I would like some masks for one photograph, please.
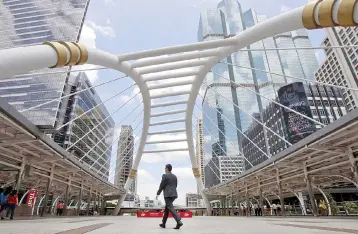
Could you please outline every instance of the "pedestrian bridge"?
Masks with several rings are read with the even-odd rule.
[[[23,183],[30,187],[39,187],[45,192],[44,204],[47,200],[49,187],[53,185],[59,194],[68,194],[69,188],[74,188],[80,198],[87,195],[87,200],[94,196],[102,198],[106,194],[116,194],[120,197],[115,214],[118,212],[127,192],[136,176],[139,164],[143,154],[188,151],[192,165],[193,173],[208,209],[210,209],[209,198],[213,196],[236,196],[247,201],[264,193],[265,196],[279,196],[282,200],[286,193],[295,193],[306,186],[312,192],[312,180],[319,186],[330,186],[341,180],[354,184],[358,183],[357,168],[355,153],[356,147],[355,139],[357,111],[353,111],[347,116],[328,126],[264,96],[245,86],[218,74],[232,85],[241,87],[281,107],[323,127],[323,129],[273,157],[268,156],[269,160],[260,165],[249,170],[236,178],[207,190],[203,186],[195,154],[193,127],[195,119],[195,108],[201,108],[196,103],[201,86],[206,84],[204,80],[207,74],[213,72],[212,67],[228,56],[260,40],[279,34],[302,28],[313,29],[336,26],[356,26],[358,22],[358,9],[356,1],[334,1],[326,0],[311,3],[260,23],[237,35],[226,39],[189,44],[126,54],[116,55],[76,43],[66,42],[47,42],[41,45],[0,50],[0,79],[27,73],[34,70],[91,64],[119,71],[133,79],[141,97],[143,110],[137,117],[142,116],[142,121],[137,125],[141,127],[136,146],[136,154],[130,175],[122,189],[114,186],[103,178],[104,174],[90,166],[85,166],[67,150],[60,148],[42,132],[6,103],[1,102],[0,163],[5,168],[1,173],[2,179],[9,181],[20,171],[16,184]],[[184,142],[188,147],[159,150],[145,149],[147,145],[178,143]],[[151,141],[149,136],[160,136],[174,133],[184,133],[186,137],[178,139],[164,139]],[[285,138],[267,126],[258,119],[247,114],[256,122],[285,142],[291,145]],[[293,79],[336,87],[337,85],[291,77]],[[172,87],[189,86],[187,91],[173,91]],[[251,163],[239,148],[238,153],[246,163]],[[245,137],[262,152],[241,130],[235,127]],[[356,92],[354,88],[339,86],[337,87]],[[174,97],[176,101],[164,101],[169,97]],[[161,125],[161,131],[152,130]],[[164,107],[167,111],[157,111]],[[183,115],[177,119],[173,117],[177,115]],[[218,108],[212,106],[215,111],[219,112]],[[80,118],[84,113],[74,119]]]

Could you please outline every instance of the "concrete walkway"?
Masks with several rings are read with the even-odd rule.
[[[140,234],[167,233],[206,234],[219,234],[254,233],[261,234],[265,233],[280,234],[301,234],[358,233],[358,221],[353,219],[339,219],[291,218],[282,219],[280,218],[257,218],[253,217],[249,218],[241,217],[195,217],[191,219],[183,219],[184,225],[181,230],[172,230],[175,224],[173,220],[169,221],[165,230],[159,228],[160,219],[155,218],[149,219],[138,219],[135,217],[117,217],[107,216],[105,217],[86,217],[64,218],[55,218],[31,220],[6,220],[0,221],[0,234],[7,234],[80,234],[84,233],[99,234],[129,234],[133,233]]]

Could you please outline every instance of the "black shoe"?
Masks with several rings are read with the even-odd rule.
[[[10,217],[10,220],[13,220],[13,217]]]
[[[1,220],[4,220],[6,218],[2,217],[1,216]]]
[[[162,228],[166,228],[165,224],[160,224],[158,225]]]
[[[177,224],[175,228],[173,229],[180,229],[180,227],[184,225],[183,224],[180,220],[178,223],[177,221]]]

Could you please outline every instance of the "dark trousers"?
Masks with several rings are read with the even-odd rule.
[[[163,224],[166,224],[169,214],[169,212],[171,213],[176,222],[179,222],[181,219],[179,215],[174,208],[173,203],[176,198],[168,197],[166,198],[165,199],[165,207],[163,219]]]
[[[16,207],[16,204],[7,204],[5,205],[1,205],[0,211],[0,215],[6,208],[6,217],[10,216],[8,215],[11,214],[11,216],[9,217],[13,218]]]
[[[13,218],[16,207],[16,204],[8,204],[7,217],[8,217],[10,212],[11,212],[11,216],[9,217]]]

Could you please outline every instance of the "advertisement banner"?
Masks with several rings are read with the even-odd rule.
[[[28,192],[27,197],[26,204],[27,206],[32,207],[34,204],[35,200],[37,196],[37,191],[36,189],[32,189]]]
[[[137,214],[137,218],[162,218],[164,214],[164,212],[149,211],[145,212],[138,211]],[[191,211],[188,211],[184,212],[178,212],[181,218],[192,218],[193,215]],[[169,213],[169,217],[172,217],[171,213]]]
[[[312,118],[312,115],[309,103],[306,94],[303,83],[301,82],[297,82],[281,87],[278,91],[279,102],[283,105],[311,118]],[[289,140],[288,141],[293,144],[301,140],[316,131],[316,128],[314,123],[306,118],[293,112],[288,110],[289,109],[282,108],[284,120],[287,128]]]

